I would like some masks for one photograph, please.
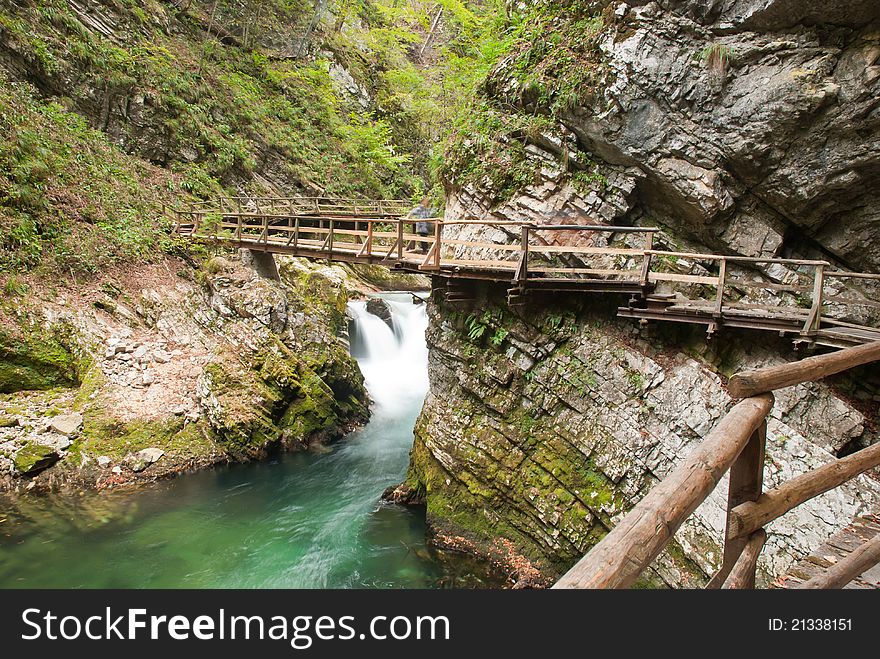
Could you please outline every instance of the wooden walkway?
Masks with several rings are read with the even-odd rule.
[[[873,514],[857,517],[852,524],[833,536],[817,549],[794,566],[787,575],[776,580],[773,585],[782,588],[799,588],[810,580],[823,574],[831,567],[837,564],[880,534],[880,515]],[[880,588],[880,565],[875,564],[843,587],[850,589],[873,589]]]
[[[191,204],[186,210],[178,210],[175,231],[182,236],[242,248],[338,262],[378,264],[391,268],[430,275],[447,288],[452,302],[469,302],[466,281],[483,280],[507,284],[510,305],[525,304],[529,296],[542,292],[617,293],[629,295],[629,304],[618,309],[618,315],[643,321],[658,320],[705,325],[710,336],[724,326],[777,332],[798,342],[842,348],[880,340],[880,329],[832,318],[845,316],[851,309],[880,309],[880,302],[865,297],[848,287],[849,281],[880,280],[880,274],[833,271],[829,262],[813,260],[765,259],[654,250],[655,228],[596,225],[552,225],[484,220],[455,221],[433,220],[433,234],[424,236],[413,233],[413,219],[404,218],[411,204],[397,200],[355,200],[309,197],[261,198],[225,197],[214,201]],[[492,227],[501,240],[467,240],[444,236],[445,227],[466,228]],[[743,303],[748,293],[773,293],[788,299],[789,307]],[[787,277],[784,283],[755,279],[755,266],[777,266]],[[659,284],[688,287],[689,296],[656,293]],[[680,263],[698,264],[701,275],[673,271]],[[601,246],[624,233],[630,237],[626,247]]]

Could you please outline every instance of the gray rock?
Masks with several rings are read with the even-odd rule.
[[[99,456],[96,460],[98,466],[102,468],[106,468],[110,465],[112,461],[110,457],[106,456]]]
[[[137,457],[144,460],[149,464],[155,463],[165,455],[165,453],[162,449],[151,447],[152,448],[147,448],[140,451],[136,454]]]
[[[55,417],[50,420],[49,427],[54,431],[67,437],[76,437],[82,428],[83,422],[83,417],[81,413],[73,412],[75,413],[60,415]]]

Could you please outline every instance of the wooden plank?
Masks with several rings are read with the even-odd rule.
[[[555,584],[553,588],[625,588],[631,586],[667,544],[679,527],[708,496],[747,444],[756,428],[762,423],[773,405],[772,394],[743,400],[732,408],[707,437],[665,478],[648,493],[620,522],[609,534]]]
[[[797,589],[824,589],[841,588],[880,562],[880,534],[875,536],[828,568],[823,572],[798,585]]]
[[[730,511],[727,537],[733,538],[746,536],[803,503],[841,485],[862,473],[880,464],[880,444],[875,444],[843,458],[837,459],[816,469],[798,476],[761,495],[756,501],[742,503]]]
[[[692,259],[697,260],[719,260],[723,258],[731,262],[741,263],[762,264],[803,265],[816,266],[820,265],[827,266],[831,266],[827,261],[791,259],[743,257],[686,252],[673,252],[669,251],[651,250],[653,255]]]
[[[487,260],[474,260],[452,259],[442,259],[441,264],[445,266],[483,268],[487,268],[491,267],[514,270],[517,266],[517,262],[513,261]]]
[[[870,273],[864,273],[844,271],[827,271],[825,274],[826,278],[850,278],[869,279],[880,280],[880,274]]]
[[[764,420],[753,433],[748,443],[731,467],[729,481],[727,512],[727,528],[731,523],[731,511],[738,505],[758,498],[762,490],[766,440],[766,420]],[[725,535],[722,565],[718,572],[708,584],[708,588],[713,589],[721,587],[736,564],[745,548],[747,542],[746,538],[731,538]]]
[[[718,277],[690,275],[670,273],[654,272],[649,274],[649,282],[659,282],[664,281],[703,284],[717,286],[718,284]]]
[[[828,354],[810,357],[796,362],[739,372],[730,378],[728,388],[731,396],[735,398],[743,398],[763,392],[770,391],[806,382],[814,381],[861,365],[880,360],[880,341],[870,343]]]
[[[601,269],[581,268],[574,267],[570,268],[539,267],[530,267],[530,271],[535,273],[580,274],[607,275],[629,275],[636,279],[640,276],[640,271],[634,270]]]
[[[760,553],[767,539],[767,535],[764,529],[759,529],[749,537],[740,556],[723,585],[722,589],[754,589],[757,564]]]
[[[646,250],[627,248],[605,248],[585,247],[558,245],[539,245],[537,246],[532,246],[531,251],[538,253],[560,253],[579,254],[602,255],[613,256],[622,255],[637,256],[642,257]]]
[[[501,244],[486,242],[481,242],[452,239],[444,239],[444,245],[463,246],[467,247],[480,248],[502,251],[511,251],[520,252],[520,245]]]
[[[735,280],[728,280],[726,285],[732,288],[740,288],[787,292],[796,293],[807,293],[813,290],[812,286],[782,284],[778,284],[753,280],[746,280],[739,279]]]

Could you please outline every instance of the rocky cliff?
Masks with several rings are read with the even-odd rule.
[[[72,484],[102,488],[136,481],[149,480],[216,463],[260,458],[272,450],[301,448],[340,437],[369,416],[363,380],[342,339],[347,327],[345,304],[351,292],[342,271],[323,270],[293,261],[282,264],[280,282],[261,278],[253,269],[234,260],[215,257],[190,280],[191,270],[172,260],[156,266],[139,266],[111,284],[81,286],[52,295],[47,292],[1,306],[4,319],[0,348],[4,366],[0,380],[0,486],[9,489],[50,489]]]
[[[483,85],[478,101],[448,152],[445,173],[453,218],[473,215],[548,223],[568,220],[662,227],[660,246],[759,257],[822,257],[840,267],[876,271],[880,184],[880,9],[875,3],[758,1],[594,3],[579,1],[538,3],[523,11],[512,44]],[[730,404],[724,378],[741,368],[791,359],[791,346],[771,337],[727,330],[716,345],[694,330],[656,327],[643,330],[613,319],[615,301],[541,299],[523,312],[506,309],[499,291],[485,290],[475,305],[463,311],[435,302],[430,333],[432,390],[419,420],[408,485],[426,498],[430,519],[440,539],[487,551],[503,537],[548,576],[566,569],[711,429]],[[834,383],[805,385],[779,392],[771,423],[766,487],[876,440],[878,376],[865,369]],[[760,567],[765,583],[861,512],[879,505],[880,485],[871,475],[819,498],[773,524]],[[723,482],[653,567],[648,582],[682,585],[698,584],[719,565],[725,490]],[[773,265],[741,273],[769,282],[796,281],[803,273]],[[683,272],[702,273],[711,265],[680,258],[670,266]],[[876,318],[870,286],[853,290],[866,301],[861,318]],[[502,238],[498,231],[481,229],[480,239]]]

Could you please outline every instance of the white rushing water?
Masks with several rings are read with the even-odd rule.
[[[398,415],[403,410],[412,408],[415,401],[421,402],[428,391],[427,348],[424,336],[428,321],[424,304],[413,304],[409,294],[398,296],[387,294],[382,296],[390,309],[393,329],[383,320],[368,312],[364,301],[351,301],[348,307],[354,319],[351,329],[352,354],[357,360],[365,379],[367,389],[375,403],[374,414],[381,417]]]

